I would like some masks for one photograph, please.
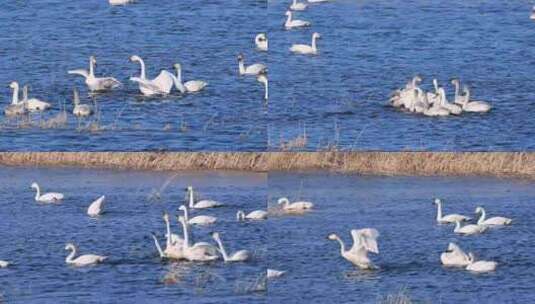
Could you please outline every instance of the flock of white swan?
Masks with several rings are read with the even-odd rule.
[[[450,82],[455,86],[455,94],[453,103],[447,100],[445,89],[439,86],[437,79],[433,79],[434,92],[425,92],[420,86],[422,79],[420,76],[415,76],[404,87],[393,92],[389,101],[392,106],[396,108],[400,108],[413,113],[418,113],[427,116],[438,116],[459,115],[464,112],[470,112],[483,113],[488,112],[492,109],[489,103],[482,101],[476,101],[471,99],[470,90],[468,86],[463,86],[463,94],[461,94],[461,85],[459,79],[454,79]]]
[[[351,248],[347,250],[343,241],[334,233],[328,235],[329,240],[339,241],[340,247],[340,252],[341,256],[359,268],[371,270],[379,268],[373,264],[368,256],[368,252],[379,254],[377,242],[380,233],[375,228],[365,228],[363,229],[354,229],[350,231],[353,239],[353,244]],[[475,208],[475,213],[481,215],[475,224],[469,224],[462,226],[461,222],[471,221],[470,217],[459,214],[451,214],[443,215],[442,207],[442,203],[440,199],[435,199],[434,203],[437,207],[436,223],[441,224],[455,224],[453,232],[462,235],[478,235],[489,230],[489,228],[512,224],[512,219],[504,217],[496,217],[486,218],[486,212],[484,208],[479,206]],[[494,271],[498,264],[494,261],[476,260],[474,254],[470,251],[467,255],[456,243],[449,243],[446,251],[441,254],[440,259],[442,264],[447,267],[460,267],[475,273],[484,273]]]
[[[293,0],[291,4],[285,14],[287,18],[284,23],[284,27],[286,30],[297,29],[311,26],[311,22],[297,19],[294,19],[294,11],[303,11],[308,8],[308,4],[300,2]],[[310,45],[306,44],[293,44],[289,49],[292,53],[296,54],[309,55],[318,55],[317,40],[321,38],[320,34],[316,32],[313,32]],[[308,0],[308,3],[316,3],[327,2],[331,0]]]

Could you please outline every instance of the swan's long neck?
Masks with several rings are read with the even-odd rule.
[[[35,185],[36,192],[35,199],[35,200],[39,200],[40,196],[40,189],[39,185]]]
[[[312,44],[311,44],[313,51],[317,51],[317,46],[316,42],[317,38],[315,35],[313,38],[312,36]]]
[[[460,91],[460,86],[458,82],[456,81],[454,82],[455,90],[455,99],[456,101],[459,97]]]
[[[346,250],[345,249],[345,245],[343,241],[337,236],[336,235],[336,240],[339,242],[340,246],[340,252],[342,256],[344,254]]]
[[[141,59],[139,59],[139,61],[141,68],[141,73],[140,78],[144,80],[146,79],[146,73],[145,64],[143,60]]]
[[[482,207],[481,209],[481,215],[477,223],[479,225],[483,224],[484,220],[485,222],[486,216],[486,212]]]
[[[74,103],[75,105],[79,105],[80,101],[79,94],[78,90],[74,90],[73,95],[74,93]]]
[[[75,246],[71,246],[73,247],[70,247],[71,253],[67,256],[65,260],[67,264],[68,263],[72,263],[72,260],[73,262],[75,255],[76,257],[77,250]]]
[[[185,208],[183,209],[184,213],[184,217],[186,221],[189,221],[189,213],[187,209],[188,208]]]
[[[456,232],[460,230],[461,228],[461,226],[460,221],[456,221],[454,232]]]
[[[189,235],[188,226],[185,220],[186,219],[182,220],[181,221],[183,227],[184,243],[184,247],[190,247],[189,239]]]
[[[287,23],[291,23],[292,19],[292,13],[290,12],[288,12],[286,23],[289,24]]]
[[[21,100],[26,101],[28,100],[28,86],[24,86],[22,91],[23,95],[23,99]]]
[[[468,104],[468,103],[470,99],[470,91],[467,87],[466,90],[464,103],[465,105]]]
[[[245,216],[244,212],[240,210],[241,211],[238,211],[236,216],[238,221],[240,221],[244,219],[245,217]]]
[[[293,0],[293,5],[297,5],[297,0]]]
[[[164,219],[166,226],[166,245],[167,247],[171,247],[172,245],[171,234],[170,223],[166,216]]]
[[[95,76],[94,73],[94,64],[92,59],[90,57],[89,64],[89,77],[93,77]]]
[[[238,64],[239,66],[239,70],[240,74],[244,74],[245,72],[245,66],[244,61],[242,58],[241,60],[239,60]]]
[[[262,83],[264,83],[265,91],[264,99],[267,100],[268,100],[268,82],[267,80]]]
[[[442,206],[441,202],[438,202],[437,205],[437,214],[436,218],[437,220],[441,220],[442,218]]]
[[[164,252],[163,252],[161,247],[159,243],[157,238],[153,235],[152,235],[155,245],[158,251],[161,258],[164,258],[165,256]]]
[[[223,257],[224,261],[226,261],[228,260],[228,256],[226,251],[222,243],[220,238],[218,237],[215,238],[215,239],[218,244],[220,250]]]
[[[447,101],[446,97],[445,92],[444,90],[440,90],[441,104],[444,105],[448,102]]]
[[[18,104],[19,100],[19,87],[17,83],[14,87],[13,91],[12,100],[12,104]]]
[[[175,83],[176,88],[180,91],[182,92],[180,93],[185,93],[186,90],[182,82],[181,72],[181,68],[177,67],[176,70],[177,76],[172,78]]]
[[[192,208],[193,208],[194,204],[193,190],[191,189],[188,190],[189,198],[189,207]]]

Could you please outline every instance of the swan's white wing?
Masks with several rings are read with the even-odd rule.
[[[89,75],[87,70],[83,69],[76,69],[74,70],[70,70],[69,69],[68,74],[77,75],[79,75],[85,77],[86,79]]]
[[[365,247],[369,251],[375,253],[379,253],[377,242],[377,238],[379,237],[379,233],[376,229],[370,228],[358,229],[360,230],[352,229],[351,232],[353,238],[354,244],[352,250],[356,245]]]
[[[118,80],[112,77],[105,77],[101,78],[98,78],[99,85],[103,88],[106,89],[113,89],[118,87],[122,84]]]
[[[153,84],[152,81],[144,79],[142,79],[138,77],[130,77],[130,81],[138,83],[139,85],[153,92],[155,93],[153,94],[166,94],[166,93],[162,91],[159,87]]]
[[[156,86],[163,92],[168,93],[170,92],[172,87],[174,84],[173,77],[174,75],[167,71],[163,70],[162,70],[158,76],[154,79],[151,82]]]

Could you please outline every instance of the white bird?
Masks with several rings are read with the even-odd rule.
[[[0,268],[5,268],[9,266],[10,264],[11,263],[6,261],[0,260]]]
[[[224,262],[243,262],[249,260],[251,256],[250,252],[246,250],[240,250],[234,253],[229,256],[226,251],[224,247],[220,238],[219,233],[215,232],[211,234],[213,238],[217,243],[219,247],[219,251],[222,255],[224,260]]]
[[[446,97],[446,94],[444,88],[439,88],[440,102],[440,106],[445,109],[449,111],[450,114],[458,115],[462,113],[462,108],[458,105],[453,103],[449,103]]]
[[[454,79],[452,79],[451,82],[454,86],[455,88],[455,92],[454,103],[460,106],[464,103],[464,98],[460,93],[460,80],[456,78]]]
[[[223,204],[213,200],[203,200],[196,202],[194,200],[194,194],[192,185],[187,187],[187,191],[189,198],[189,208],[194,209],[202,209],[219,207],[223,206]]]
[[[310,26],[311,24],[310,22],[301,20],[292,20],[293,15],[291,11],[286,11],[285,15],[287,16],[284,26],[286,29],[290,29],[304,27]]]
[[[163,218],[166,225],[166,247],[164,251],[159,244],[158,240],[154,234],[152,234],[153,239],[160,256],[162,259],[165,258],[179,260],[184,259],[184,253],[183,248],[185,242],[183,238],[171,232],[169,217],[168,213],[164,213]]]
[[[469,256],[469,263],[466,267],[466,270],[477,273],[482,273],[495,271],[496,268],[498,263],[493,261],[475,261],[474,255],[470,251]]]
[[[143,60],[137,55],[130,56],[130,61],[139,63],[141,67],[140,77],[131,77],[130,80],[134,82],[138,83],[141,93],[146,96],[162,95],[166,95],[170,93],[173,86],[175,84],[174,81],[175,76],[171,73],[167,71],[163,70],[160,73],[156,78],[152,79],[147,79],[146,74],[145,64]]]
[[[295,44],[290,47],[290,51],[297,54],[311,55],[315,55],[319,53],[318,52],[316,40],[322,37],[321,36],[318,32],[314,32],[312,36],[312,40],[311,45],[301,44]]]
[[[256,49],[260,51],[268,51],[268,42],[267,35],[264,33],[260,33],[255,36],[255,41]]]
[[[258,63],[247,66],[245,66],[243,54],[238,54],[238,59],[239,75],[257,75],[264,71],[266,71],[267,67],[263,64],[262,63]]]
[[[376,229],[370,228],[356,230],[356,229],[351,230],[353,241],[353,246],[349,250],[345,250],[345,244],[337,235],[333,233],[328,236],[328,240],[335,240],[339,242],[341,256],[356,266],[362,269],[375,269],[377,268],[371,261],[368,256],[368,252],[370,252],[378,254],[379,252],[376,239],[379,237],[379,233]]]
[[[489,103],[482,101],[470,101],[470,90],[468,86],[465,86],[463,91],[464,93],[464,103],[463,101],[462,107],[463,111],[470,112],[487,112],[491,110],[491,107]]]
[[[193,93],[198,92],[202,90],[207,86],[207,82],[199,80],[196,80],[188,81],[184,83],[182,81],[182,77],[181,66],[178,62],[174,66],[174,67],[176,71],[177,75],[174,79],[175,83],[175,87],[182,93]]]
[[[9,86],[13,91],[12,99],[11,104],[10,104],[4,108],[4,114],[9,117],[22,115],[26,114],[27,111],[24,102],[20,101],[19,100],[19,86],[17,82],[13,81]]]
[[[440,199],[436,198],[433,203],[437,206],[437,210],[436,221],[440,224],[454,223],[457,221],[469,221],[470,219],[469,217],[458,214],[456,214],[442,215],[442,202]]]
[[[69,242],[64,249],[72,252],[66,257],[65,262],[70,265],[78,267],[82,267],[86,266],[93,265],[104,262],[107,258],[106,256],[102,256],[91,254],[82,255],[76,258],[75,257],[77,253],[77,249],[75,245]]]
[[[29,88],[26,84],[23,88],[23,99],[22,101],[25,105],[26,109],[30,112],[42,112],[47,110],[51,108],[51,104],[47,102],[40,100],[36,98],[29,98],[28,95]]]
[[[101,196],[93,202],[91,204],[88,208],[87,213],[89,216],[94,217],[101,215],[103,212],[104,203],[105,199],[105,195],[103,195]]]
[[[109,4],[112,5],[124,5],[135,2],[132,0],[109,0]]]
[[[257,81],[263,84],[264,86],[264,98],[267,102],[268,98],[268,80],[267,75],[265,72],[261,72],[257,77]]]
[[[294,11],[302,11],[306,9],[308,5],[304,3],[301,3],[296,0],[293,0],[291,6],[290,4],[290,9]]]
[[[478,225],[497,226],[509,225],[512,223],[512,219],[504,217],[492,217],[488,219],[486,219],[486,212],[484,208],[479,206],[478,206],[475,211],[476,214],[482,213],[477,222]]]
[[[68,74],[79,75],[85,78],[85,83],[91,92],[102,92],[109,91],[116,88],[121,86],[121,83],[116,79],[112,77],[95,77],[95,71],[94,73],[95,66],[97,62],[95,56],[89,56],[89,72],[84,69],[80,69],[72,70],[68,71]]]
[[[480,234],[486,231],[487,227],[483,225],[468,224],[468,225],[461,227],[461,223],[460,221],[456,221],[455,227],[454,229],[454,233],[466,235],[471,235]]]
[[[532,8],[532,14],[531,12],[530,18],[531,20],[535,20],[535,6],[533,7]]]
[[[40,193],[40,189],[39,185],[35,182],[34,181],[31,185],[32,189],[36,190],[35,201],[40,202],[49,203],[53,203],[58,202],[64,199],[64,195],[61,193],[49,192],[51,193],[46,193],[42,195]]]
[[[282,205],[282,209],[287,212],[301,212],[311,210],[314,206],[314,204],[310,202],[301,201],[290,203],[290,201],[285,197],[279,199],[277,203],[278,205]]]
[[[268,212],[267,212],[263,210],[256,210],[246,214],[243,211],[239,210],[236,215],[238,221],[253,220],[266,220],[268,217]]]
[[[449,243],[447,251],[442,253],[440,257],[441,261],[444,266],[455,267],[466,267],[469,263],[469,257],[459,246],[454,243]]]
[[[266,275],[267,279],[271,279],[276,278],[283,276],[286,272],[287,271],[282,271],[268,268],[267,270],[267,274]]]
[[[73,114],[77,117],[87,117],[93,114],[93,110],[91,106],[87,104],[81,104],[78,90],[76,88],[74,89],[73,90],[73,104],[74,102]]]
[[[184,235],[184,243],[183,250],[184,258],[190,261],[204,262],[217,260],[220,257],[217,255],[218,249],[212,245],[204,242],[195,243],[194,245],[190,245],[189,236],[188,225],[183,216],[179,216],[179,220],[183,227]]]
[[[212,216],[206,216],[204,215],[196,216],[190,219],[189,217],[189,213],[187,207],[183,205],[179,207],[179,210],[183,210],[185,219],[190,225],[207,225],[214,224],[217,220],[217,218]]]

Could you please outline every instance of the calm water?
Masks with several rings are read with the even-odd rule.
[[[270,45],[270,67],[271,93],[268,132],[270,149],[278,149],[281,141],[292,139],[306,131],[308,138],[306,149],[313,150],[336,144],[342,149],[377,150],[534,150],[535,122],[530,115],[535,109],[535,94],[532,89],[535,64],[535,23],[529,19],[532,1],[410,1],[400,0],[378,1],[339,1],[311,6],[308,10],[296,13],[294,17],[312,22],[311,28],[285,31],[282,26],[288,1],[270,0],[268,6]],[[490,102],[495,109],[487,115],[465,114],[460,117],[430,118],[400,112],[386,106],[389,94],[394,89],[402,86],[415,74],[423,75],[425,88],[430,90],[432,78],[436,76],[446,88],[451,100],[454,91],[448,80],[459,76],[463,82],[471,86],[473,98]],[[320,55],[315,57],[291,55],[288,49],[294,43],[309,43],[314,30],[322,35],[319,45]]]
[[[238,303],[265,303],[265,293],[253,292],[257,281],[265,274],[267,249],[265,229],[266,222],[239,224],[235,219],[236,209],[252,210],[266,207],[266,174],[206,173],[182,173],[171,180],[170,174],[158,173],[99,171],[68,169],[22,169],[0,168],[0,214],[2,219],[0,223],[0,259],[12,261],[13,266],[0,270],[0,301],[10,303],[112,303],[122,300],[131,303]],[[193,232],[195,239],[211,242],[210,231],[220,231],[223,242],[230,251],[247,249],[255,253],[251,262],[226,265],[221,261],[205,265],[197,264],[161,262],[150,236],[150,232],[157,232],[162,242],[165,231],[162,214],[165,210],[174,215],[184,195],[183,188],[191,183],[202,195],[226,203],[225,207],[201,212],[202,214],[218,216],[219,222],[208,228],[194,228]],[[67,241],[76,243],[82,253],[94,253],[110,256],[109,261],[96,267],[77,269],[65,265],[64,260],[67,254],[64,248]],[[33,193],[28,187],[33,180],[41,182],[45,191],[59,191],[65,193],[66,200],[60,205],[40,205],[33,201]],[[107,197],[107,212],[98,219],[91,219],[85,213],[90,202],[104,193]],[[174,233],[182,233],[173,218],[172,227]],[[158,191],[160,199],[155,198]]]
[[[72,88],[76,86],[82,89],[82,102],[96,102],[100,110],[100,131],[77,131],[78,121],[70,114],[67,125],[51,129],[32,127],[16,128],[16,122],[3,120],[0,125],[0,150],[92,150],[265,150],[267,139],[262,86],[253,78],[241,78],[237,76],[237,54],[242,52],[248,61],[267,61],[267,54],[254,51],[254,36],[259,32],[266,31],[266,2],[253,0],[211,1],[195,2],[169,1],[139,1],[135,4],[122,7],[112,7],[104,0],[74,2],[57,0],[39,1],[7,1],[0,11],[0,27],[7,29],[0,39],[0,95],[1,109],[11,101],[11,90],[7,87],[12,80],[31,85],[30,96],[53,102],[53,109],[43,117],[33,116],[34,125],[53,118],[65,104],[68,113],[72,112]],[[128,81],[128,77],[139,75],[139,65],[128,61],[132,54],[140,55],[146,61],[148,77],[156,77],[161,69],[171,70],[174,63],[182,63],[184,80],[202,79],[210,84],[202,93],[184,96],[177,94],[163,98],[146,99],[141,96],[136,85]],[[123,89],[89,99],[82,78],[66,74],[69,69],[87,68],[89,55],[95,55],[98,61],[97,76],[114,76],[124,83]]]
[[[534,250],[535,244],[534,213],[532,209],[535,191],[533,182],[479,178],[364,177],[347,175],[333,175],[323,172],[308,174],[269,174],[270,202],[283,195],[310,200],[316,204],[316,211],[304,216],[286,216],[271,219],[269,228],[269,255],[271,267],[287,270],[287,275],[269,285],[270,302],[279,303],[376,303],[377,299],[388,294],[395,294],[404,287],[412,299],[432,303],[531,303],[535,301]],[[478,203],[487,208],[487,213],[514,218],[513,226],[493,230],[480,236],[462,237],[454,235],[452,226],[435,224],[436,209],[432,202],[434,197],[443,197],[445,212],[472,215]],[[350,228],[376,227],[380,232],[379,245],[380,255],[369,255],[382,270],[373,272],[359,271],[340,256],[338,243],[325,239],[329,233],[335,232],[347,243],[351,244]],[[462,270],[445,269],[440,264],[440,254],[452,240],[466,250],[475,252],[481,259],[494,260],[499,263],[497,271],[491,274],[475,275]]]

